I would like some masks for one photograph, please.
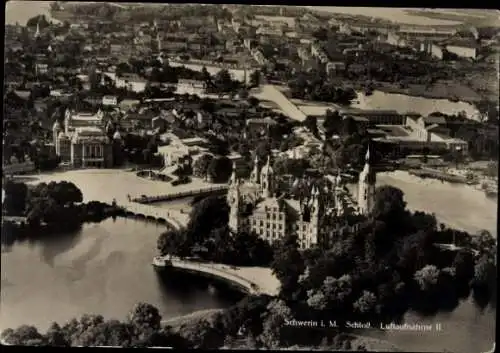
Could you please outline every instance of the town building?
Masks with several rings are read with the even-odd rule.
[[[314,185],[308,185],[312,189],[307,197],[290,198],[285,196],[277,196],[277,180],[273,172],[270,155],[265,165],[259,169],[259,161],[257,157],[250,178],[246,180],[242,180],[237,177],[235,167],[231,176],[227,199],[230,208],[229,225],[232,232],[253,232],[263,239],[271,243],[278,241],[288,234],[297,234],[300,248],[305,249],[322,244],[324,237],[329,238],[329,232],[322,225],[328,219],[332,219],[345,213],[344,202],[340,199],[344,191],[340,174],[335,180],[333,185],[327,184],[324,189]],[[359,209],[364,214],[369,213],[373,205],[375,178],[368,161],[369,153],[367,153],[367,162],[363,171],[360,176],[360,183],[358,190],[362,196]],[[294,185],[298,184],[299,180],[295,180]]]
[[[446,45],[446,49],[447,51],[456,55],[461,58],[476,59],[479,53],[479,47],[476,43],[470,42],[453,42]]]
[[[106,135],[103,114],[100,110],[95,114],[89,113],[77,112],[67,109],[65,115],[64,123],[63,127],[57,120],[54,124],[53,129],[53,138],[56,154],[61,157],[61,162],[76,168],[81,167],[99,167],[104,168],[112,166],[112,148],[110,139]]]
[[[443,58],[443,52],[442,47],[430,41],[426,41],[421,43],[420,47],[420,51],[425,53],[435,58],[442,60]]]

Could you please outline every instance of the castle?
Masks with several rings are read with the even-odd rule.
[[[266,164],[259,170],[259,161],[256,157],[249,181],[237,178],[234,166],[227,197],[227,202],[230,207],[229,226],[232,232],[236,233],[244,231],[256,233],[261,238],[271,243],[283,238],[287,234],[297,234],[300,248],[306,249],[319,244],[327,232],[322,226],[328,218],[342,215],[346,209],[342,197],[345,193],[340,174],[334,179],[331,185],[323,188],[312,185],[308,196],[304,198],[288,198],[283,196],[277,197],[275,185],[276,180],[269,156]],[[375,186],[375,176],[370,167],[370,154],[367,150],[365,166],[359,177],[357,213],[369,214],[373,206],[373,201]]]
[[[112,147],[111,142],[106,135],[104,123],[103,114],[100,110],[95,114],[89,113],[77,113],[68,109],[65,113],[64,127],[57,121],[53,124],[53,138],[56,154],[61,157],[61,162],[66,163],[74,167],[112,167]]]

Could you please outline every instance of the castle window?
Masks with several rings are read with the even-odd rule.
[[[272,226],[273,229],[276,229],[276,224],[273,223]]]
[[[278,215],[278,219],[281,220],[282,220],[283,216],[281,213]]]
[[[266,218],[269,219],[270,219],[270,214],[268,213],[266,213]]]
[[[273,213],[272,215],[272,219],[275,220],[276,220],[276,214]]]
[[[281,230],[283,229],[283,225],[281,224],[279,224],[279,228],[278,226],[279,230]]]
[[[264,223],[263,224],[263,220],[260,220],[260,226],[263,227]]]

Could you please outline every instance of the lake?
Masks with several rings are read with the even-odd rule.
[[[40,15],[45,15],[48,20],[56,23],[60,22],[58,20],[54,19],[50,16],[50,1],[18,1],[14,0],[6,3],[5,8],[5,18],[6,24],[11,24],[13,25],[17,23],[24,26],[30,18]]]
[[[118,218],[106,220],[98,224],[85,224],[80,231],[59,235],[33,242],[16,243],[8,249],[4,249],[1,258],[1,289],[0,330],[25,324],[32,324],[44,331],[54,321],[61,323],[86,313],[102,314],[107,320],[112,318],[123,320],[135,304],[140,301],[149,303],[157,307],[164,319],[192,313],[199,310],[228,307],[241,298],[241,294],[237,293],[218,283],[213,283],[187,274],[181,281],[161,277],[152,267],[151,262],[156,253],[156,244],[158,236],[165,230],[164,226],[131,219]]]
[[[172,282],[172,278],[162,278],[151,268],[151,259],[156,253],[156,240],[165,227],[136,220],[118,218],[107,220],[98,224],[85,224],[80,231],[29,243],[17,243],[2,253],[0,329],[30,323],[45,331],[52,321],[62,322],[85,313],[98,313],[107,318],[123,319],[136,302],[143,301],[157,306],[163,317],[169,318],[205,309],[229,307],[242,296],[219,284],[191,276],[181,276],[183,280]],[[403,189],[409,209],[435,213],[439,221],[470,232],[486,229],[496,236],[496,202],[485,197],[482,192],[467,186],[420,179],[402,171],[378,174],[378,185],[391,185]],[[465,301],[452,313],[441,313],[432,318],[424,318],[414,313],[408,313],[404,320],[409,323],[440,322],[444,330],[439,334],[432,332],[425,334],[425,338],[414,332],[382,332],[374,330],[363,334],[381,339],[385,339],[407,351],[442,351],[446,348],[458,353],[482,352],[490,348],[494,337],[495,314],[491,309],[481,312],[469,301]],[[81,170],[62,173],[47,174],[34,177],[32,181],[68,180],[74,182],[82,191],[86,200],[118,197],[125,191],[141,193],[148,189],[150,194],[160,191],[168,185],[139,178],[135,174],[117,170]],[[191,197],[161,204],[157,207],[190,208]]]
[[[477,108],[473,105],[469,103],[461,101],[456,102],[452,102],[446,99],[440,99],[412,96],[403,94],[389,93],[375,90],[372,95],[366,96],[364,92],[359,92],[355,103],[351,104],[352,107],[361,109],[386,110],[395,110],[402,114],[409,112],[415,112],[420,114],[426,116],[434,112],[440,112],[450,115],[454,115],[465,112],[468,119],[479,120],[480,114]]]
[[[421,25],[425,26],[440,25],[458,25],[462,23],[458,21],[445,20],[428,18],[425,17],[413,15],[407,12],[409,10],[417,10],[419,9],[399,8],[362,7],[344,7],[322,6],[305,6],[315,10],[332,13],[350,15],[357,15],[378,18],[401,24]],[[440,10],[445,12],[450,10]]]

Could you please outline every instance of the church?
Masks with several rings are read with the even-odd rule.
[[[343,215],[345,204],[341,201],[344,190],[340,173],[335,179],[332,185],[321,188],[315,185],[310,185],[310,191],[308,197],[290,198],[283,196],[277,196],[275,186],[276,180],[271,163],[269,156],[266,163],[259,171],[259,159],[255,159],[254,166],[249,180],[238,179],[234,167],[227,196],[227,201],[230,208],[229,227],[233,233],[244,232],[253,232],[263,239],[271,243],[280,240],[288,234],[297,234],[300,248],[305,249],[318,245],[327,232],[322,225],[329,222],[325,222],[327,218]],[[375,186],[375,175],[370,167],[369,155],[367,150],[365,166],[359,177],[357,213],[368,214],[373,206],[373,201]]]
[[[62,126],[57,120],[54,124],[53,129],[53,137],[56,154],[61,157],[61,162],[76,168],[80,167],[107,168],[112,167],[112,144],[105,132],[105,125],[102,111],[99,110],[96,114],[83,112],[77,112],[68,109],[65,113],[64,125]]]

